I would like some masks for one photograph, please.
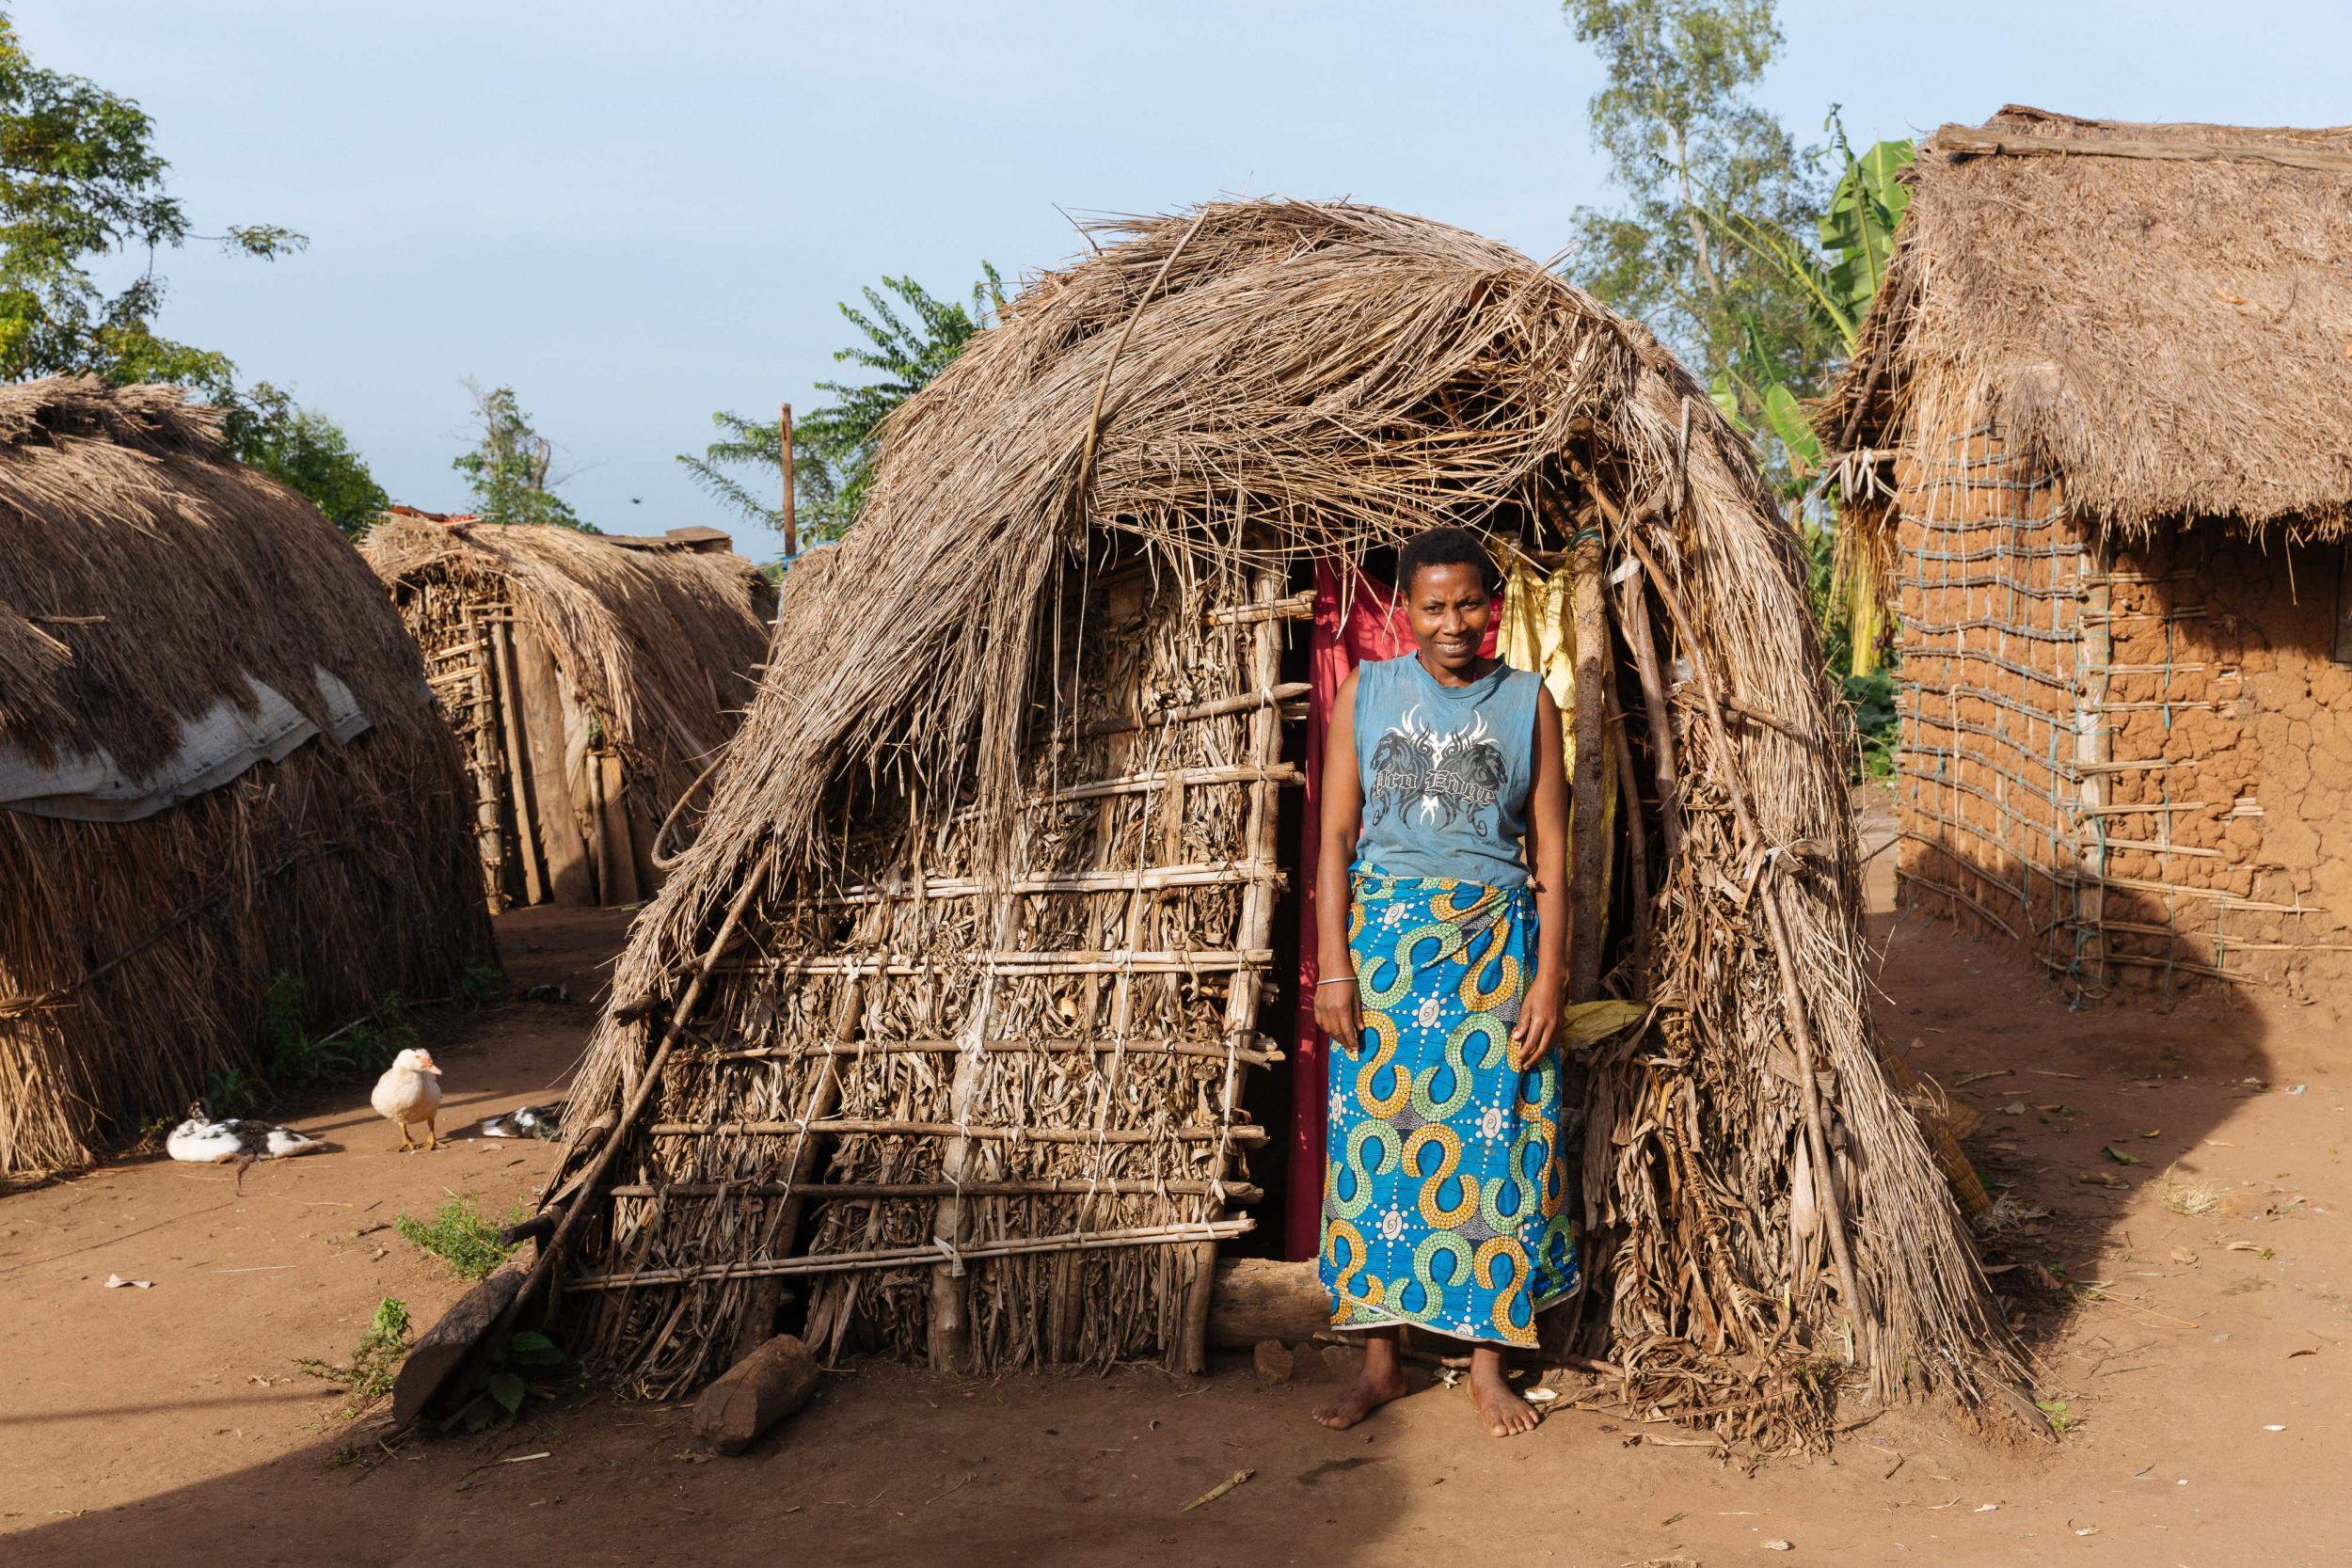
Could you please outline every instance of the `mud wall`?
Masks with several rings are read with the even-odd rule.
[[[2352,937],[2341,914],[2352,911],[2352,671],[2333,658],[2344,548],[2253,541],[2229,524],[2206,521],[2114,553],[2111,620],[2114,667],[2134,672],[2106,714],[2114,816],[2106,818],[2105,922],[2112,979],[2118,986],[2168,988],[2185,976],[2242,978],[2294,997],[2352,996]]]
[[[2075,991],[2177,991],[2225,977],[2302,1000],[2352,1000],[2352,930],[2335,911],[2352,911],[2352,668],[2334,659],[2344,547],[2258,543],[2223,521],[2189,523],[2143,546],[2115,544],[2066,508],[2062,483],[2017,460],[1990,420],[1944,436],[1915,439],[1897,468],[1901,629],[1899,894],[1900,903],[2022,947]]]

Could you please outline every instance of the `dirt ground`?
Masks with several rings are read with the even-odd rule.
[[[1890,854],[1870,863],[1889,1033],[1987,1123],[1970,1152],[2020,1212],[1991,1253],[2065,1433],[2058,1442],[1986,1441],[1931,1413],[1895,1411],[1848,1434],[1831,1458],[1767,1462],[1749,1475],[1677,1430],[1562,1407],[1532,1436],[1500,1445],[1477,1432],[1466,1390],[1433,1388],[1342,1434],[1307,1420],[1321,1386],[1260,1386],[1244,1366],[1182,1380],[1151,1369],[968,1383],[878,1365],[832,1378],[816,1404],[741,1460],[690,1455],[684,1410],[580,1392],[494,1435],[353,1450],[340,1394],[294,1370],[296,1356],[344,1357],[385,1294],[428,1323],[460,1291],[449,1271],[379,1225],[464,1194],[499,1214],[535,1186],[552,1146],[462,1140],[442,1153],[402,1157],[358,1085],[293,1120],[341,1149],[252,1170],[239,1198],[229,1173],[144,1160],[0,1198],[0,1304],[12,1345],[0,1369],[0,1556],[11,1563],[641,1563],[660,1561],[1362,1563],[2352,1563],[2339,1498],[2352,1448],[2352,1240],[2344,1235],[2347,1072],[2330,1022],[2232,998],[2077,1011],[2012,957],[1887,911]],[[569,983],[572,1004],[517,1003],[428,1021],[452,1099],[444,1126],[545,1095],[576,1058],[622,918],[534,911],[505,918],[499,935],[518,985]],[[1249,1479],[1190,1513],[1183,1506],[1242,1471]],[[152,1291],[103,1289],[109,1273],[155,1282]]]

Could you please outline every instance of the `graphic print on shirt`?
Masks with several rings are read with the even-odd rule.
[[[1421,721],[1418,703],[1378,739],[1372,755],[1373,773],[1366,789],[1366,820],[1369,825],[1395,813],[1400,819],[1449,827],[1462,817],[1479,837],[1488,836],[1491,823],[1480,815],[1493,812],[1508,775],[1502,750],[1491,737],[1483,713],[1468,727],[1438,734]]]

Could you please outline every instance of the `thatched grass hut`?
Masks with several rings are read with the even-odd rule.
[[[560,528],[489,524],[398,508],[366,536],[361,550],[388,587],[424,654],[428,673],[474,776],[481,879],[493,910],[517,904],[629,904],[650,895],[661,880],[656,834],[730,737],[749,701],[773,614],[773,590],[716,530],[694,528],[651,537],[593,535]]]
[[[1318,561],[1358,559],[1442,520],[1481,527],[1525,562],[1575,574],[1578,920],[1576,995],[1642,998],[1646,1021],[1599,1052],[1585,1097],[1583,1220],[1603,1283],[1554,1333],[1623,1367],[1629,1397],[1770,1445],[1818,1438],[1842,1367],[1870,1394],[1933,1386],[1971,1399],[2018,1371],[1945,1180],[1874,1053],[1839,727],[1811,626],[1797,541],[1760,486],[1746,445],[1650,336],[1510,249],[1457,230],[1366,207],[1261,200],[1138,223],[1070,270],[1041,277],[895,421],[864,516],[814,578],[787,579],[778,646],[694,848],[636,926],[575,1092],[575,1139],[541,1218],[551,1226],[525,1299],[561,1274],[566,1344],[642,1388],[689,1387],[775,1324],[783,1283],[802,1288],[801,1330],[827,1354],[863,1348],[970,1370],[1156,1355],[1199,1363],[1218,1249],[1237,1244],[1289,1139],[1274,1029],[1289,1016],[1304,652],[1284,645]],[[1629,787],[1607,892],[1596,806],[1609,779]],[[1604,770],[1604,709],[1626,711],[1620,766]]]
[[[1905,901],[2036,956],[2070,989],[2090,993],[2232,978],[2343,1002],[2352,975],[2352,824],[2342,765],[2352,764],[2352,582],[2344,556],[2352,472],[2352,132],[2118,124],[2010,107],[1980,128],[1946,127],[1923,145],[1885,289],[1827,410],[1858,529],[1902,621],[1899,879]]]
[[[418,656],[373,578],[333,526],[294,494],[224,455],[214,414],[165,388],[107,388],[91,380],[53,380],[0,388],[0,1172],[72,1167],[146,1119],[178,1112],[219,1072],[253,1073],[263,995],[297,983],[303,1023],[347,1023],[395,993],[410,999],[451,996],[490,948],[469,848],[469,811],[456,752],[424,689]]]

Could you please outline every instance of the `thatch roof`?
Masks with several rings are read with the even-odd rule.
[[[260,710],[256,681],[324,731],[339,727],[319,672],[334,677],[372,717],[429,702],[398,622],[354,599],[376,592],[348,546],[296,495],[226,457],[219,445],[217,414],[167,387],[109,388],[91,378],[62,378],[0,388],[0,745],[42,765],[103,754],[134,778],[168,765],[189,726],[226,705],[249,716]]]
[[[1997,417],[2008,439],[2063,478],[2069,506],[2131,531],[2201,515],[2335,534],[2352,503],[2352,128],[2296,130],[2088,120],[2011,105],[1979,129],[1946,127],[1921,146],[1892,266],[1859,348],[1826,404],[1825,429],[1837,451],[1897,446],[1895,432],[1931,400],[1941,399],[1939,418]]]
[[[433,520],[412,514],[391,515],[368,532],[361,552],[397,597],[431,578],[474,587],[511,602],[517,617],[539,626],[551,657],[646,788],[656,819],[685,791],[729,737],[755,688],[754,670],[766,650],[773,593],[743,558],[701,547],[702,538],[609,538],[554,527]]]
[[[469,803],[453,743],[434,710],[416,649],[356,550],[299,496],[225,455],[214,411],[185,404],[179,389],[62,378],[0,388],[0,1172],[73,1165],[143,1120],[179,1111],[217,1074],[267,1072],[256,1029],[270,993],[287,1027],[341,1026],[397,993],[417,1000],[448,995],[491,952],[468,837]]]
[[[1528,547],[1564,548],[1572,529],[1654,562],[1694,639],[1669,639],[1735,705],[1722,711],[1689,679],[1673,692],[1678,845],[1628,985],[1661,1004],[1657,1023],[1596,1070],[1586,1206],[1621,1243],[1604,1313],[1643,1398],[1768,1441],[1807,1430],[1822,1385],[1789,1359],[1839,1354],[1841,1298],[1878,1390],[1927,1384],[1972,1395],[2016,1370],[1944,1180],[1876,1059],[1839,732],[1809,611],[1800,546],[1760,484],[1748,446],[1651,335],[1499,243],[1372,207],[1263,200],[1131,223],[1089,259],[1031,282],[1003,317],[893,420],[862,517],[813,577],[787,575],[774,664],[718,778],[701,836],[636,925],[574,1093],[581,1134],[549,1196],[566,1215],[540,1266],[553,1270],[584,1227],[596,1267],[672,1266],[660,1287],[565,1298],[594,1318],[566,1341],[650,1386],[683,1387],[724,1363],[739,1315],[756,1312],[741,1280],[693,1281],[759,1262],[773,1221],[717,1201],[641,1204],[665,1182],[773,1182],[794,1158],[791,1136],[680,1137],[650,1132],[640,1118],[763,1119],[803,1103],[803,1078],[731,1076],[713,1052],[669,1054],[684,1028],[697,1040],[776,1039],[776,1069],[828,1057],[831,1008],[791,990],[745,1002],[716,971],[721,953],[765,953],[801,898],[866,876],[843,830],[891,827],[913,857],[986,879],[1009,875],[1027,792],[1057,779],[1101,703],[1070,633],[1104,611],[1087,567],[1115,551],[1181,581],[1328,552],[1346,558],[1444,522],[1509,527]],[[1854,1289],[1828,1286],[1819,1217],[1804,1165],[1791,1018],[1816,1044],[1850,1169]],[[923,960],[951,996],[979,959],[962,953]],[[1192,1113],[1157,1102],[1116,1112],[1142,1132]],[[910,1058],[901,1081],[934,1104],[940,1069]],[[593,1193],[612,1179],[641,1196],[622,1222]],[[887,1066],[889,1038],[859,1044]]]

